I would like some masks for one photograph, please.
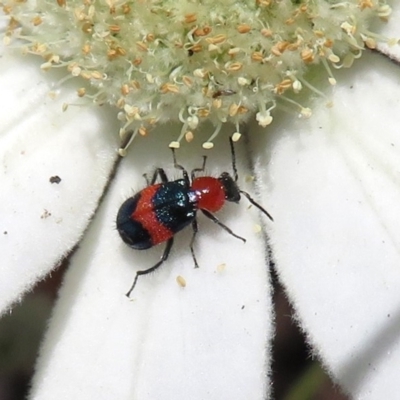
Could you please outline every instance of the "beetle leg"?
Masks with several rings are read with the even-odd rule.
[[[145,178],[148,186],[154,185],[156,181],[158,176],[160,177],[162,183],[166,183],[169,181],[164,169],[160,168],[156,168],[156,169],[153,174],[152,179],[149,181],[147,174],[143,174],[143,175]]]
[[[195,218],[192,222],[193,234],[190,244],[190,248],[193,259],[195,266],[195,268],[199,268],[199,266],[197,260],[195,256],[193,245],[194,245],[195,238],[198,232],[198,228],[197,221]]]
[[[207,157],[205,154],[203,157],[203,164],[201,168],[196,168],[191,171],[191,180],[193,181],[195,177],[195,173],[198,172],[204,172],[206,163]]]
[[[236,164],[236,158],[234,145],[232,137],[229,137],[230,148],[231,152],[232,162],[233,173],[234,181],[237,182],[238,180],[238,174]]]
[[[201,209],[201,210],[206,217],[210,219],[215,223],[217,224],[226,231],[233,236],[243,241],[244,242],[246,242],[246,239],[242,237],[237,235],[229,228],[217,219],[213,214],[208,211],[204,209]]]
[[[175,168],[181,170],[183,175],[183,177],[187,185],[190,186],[190,182],[189,178],[188,173],[185,168],[181,165],[177,163],[175,151],[172,147],[172,149],[174,165]]]
[[[274,221],[272,216],[270,215],[266,209],[265,209],[254,200],[247,192],[240,190],[240,193],[244,195],[249,201],[252,204],[256,207],[262,212],[272,221]]]
[[[145,275],[152,272],[158,268],[162,265],[164,261],[166,261],[170,253],[173,243],[173,238],[172,238],[167,241],[167,242],[166,246],[160,260],[152,267],[146,270],[137,271],[132,285],[128,292],[126,294],[127,297],[130,297],[131,292],[132,292],[136,285],[138,279],[140,275]]]

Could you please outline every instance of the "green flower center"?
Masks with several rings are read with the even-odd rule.
[[[255,116],[260,126],[267,127],[273,120],[271,112],[279,102],[284,101],[296,108],[301,116],[308,117],[312,111],[294,100],[304,86],[310,86],[303,76],[310,65],[323,63],[330,85],[336,83],[330,68],[349,67],[365,47],[375,48],[377,36],[368,31],[368,27],[375,18],[386,19],[392,9],[382,0],[204,0],[200,1],[178,0],[30,0],[26,2],[10,0],[3,3],[3,11],[11,17],[4,39],[7,44],[16,37],[24,42],[25,51],[44,57],[43,69],[65,67],[71,77],[80,77],[90,82],[89,89],[78,88],[78,95],[100,104],[107,102],[119,108],[122,126],[120,133],[124,143],[121,154],[137,134],[145,135],[154,125],[172,120],[181,121],[182,129],[177,140],[170,145],[177,148],[183,138],[190,142],[201,122],[211,121],[216,131],[204,142],[203,147],[211,149],[213,140],[223,124],[230,121],[235,127],[237,139],[240,135],[240,124]]]

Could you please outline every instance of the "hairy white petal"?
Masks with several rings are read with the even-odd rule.
[[[279,275],[296,310],[301,327],[305,330],[315,351],[344,388],[357,399],[397,399],[399,390],[398,371],[400,363],[400,141],[398,112],[400,105],[399,69],[383,57],[366,55],[364,66],[358,65],[357,72],[340,77],[332,108],[325,108],[322,102],[315,108],[313,119],[301,121],[278,125],[271,140],[276,141],[274,148],[266,150],[260,160],[261,165],[269,164],[265,171],[260,169],[264,198],[275,218],[272,235],[274,256]]]
[[[2,106],[0,113],[0,248],[1,257],[0,270],[0,313],[6,309],[38,280],[44,277],[77,242],[85,229],[106,183],[116,156],[116,128],[106,120],[112,121],[110,113],[87,107],[79,108],[70,107],[66,113],[62,112],[62,103],[76,97],[67,89],[54,100],[49,95],[50,83],[39,69],[28,61],[5,54],[0,65],[0,102]],[[60,176],[60,184],[49,182],[52,176]]]
[[[149,148],[160,165],[166,166],[170,177],[181,176],[181,172],[171,168],[171,154],[167,147],[169,137],[165,135],[155,143],[149,138],[132,146],[127,158],[123,160],[110,193],[72,261],[41,355],[31,399],[69,399],[73,398],[120,399],[223,399],[264,399],[269,390],[268,378],[269,342],[272,334],[270,292],[262,236],[252,230],[257,217],[255,210],[247,210],[245,205],[230,204],[218,216],[237,233],[246,237],[247,243],[242,243],[199,215],[199,232],[195,247],[200,269],[194,269],[188,245],[193,232],[190,227],[176,236],[173,251],[163,266],[152,274],[140,277],[130,301],[125,295],[133,280],[136,270],[149,268],[160,258],[164,245],[145,251],[132,250],[122,242],[115,228],[116,213],[122,201],[144,186],[143,172],[149,172]],[[190,168],[201,166],[201,158],[190,148],[177,150],[179,161]],[[216,152],[209,152],[209,168],[216,172],[215,164],[224,165],[230,170],[228,144],[219,142],[217,147],[226,149],[216,162]],[[180,287],[176,281],[178,274],[186,280],[186,287]]]

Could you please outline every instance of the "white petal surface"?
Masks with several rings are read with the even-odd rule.
[[[62,113],[62,103],[76,101],[76,94],[66,89],[54,100],[49,96],[51,79],[47,79],[35,63],[27,57],[14,57],[7,53],[2,58],[0,66],[0,158],[1,162],[0,177],[1,192],[0,197],[0,313],[4,311],[38,280],[44,277],[78,241],[96,207],[115,160],[116,136],[117,127],[111,123],[115,117],[111,112],[87,107],[70,107],[67,112]],[[51,176],[59,176],[62,181],[58,184],[49,182]]]
[[[164,245],[145,251],[136,251],[129,248],[122,242],[115,229],[115,217],[121,202],[145,185],[142,173],[152,171],[149,159],[155,159],[155,164],[168,167],[169,176],[179,177],[180,173],[171,167],[171,154],[167,147],[169,139],[168,130],[178,132],[180,127],[163,126],[158,134],[153,132],[149,138],[138,139],[121,165],[111,190],[74,258],[63,287],[39,361],[31,399],[138,399],[177,400],[264,399],[268,392],[269,341],[272,335],[270,293],[262,235],[253,231],[257,218],[257,211],[247,209],[245,204],[230,204],[218,216],[236,232],[248,239],[244,244],[201,216],[196,251],[200,267],[194,270],[189,248],[189,243],[192,232],[190,227],[177,235],[172,253],[164,265],[154,273],[140,278],[130,301],[124,294],[131,285],[136,270],[149,268],[160,258]],[[209,152],[209,170],[216,172],[231,168],[227,140],[218,143],[218,151]],[[178,151],[179,161],[190,169],[201,165],[200,144],[193,143]],[[183,276],[187,284],[183,289],[175,282],[178,275]],[[244,172],[242,162],[238,168]]]
[[[398,372],[400,364],[400,143],[399,125],[400,93],[399,69],[382,57],[367,55],[362,63],[357,63],[353,71],[340,74],[332,108],[325,108],[321,100],[312,118],[306,121],[286,119],[285,123],[277,124],[270,140],[276,144],[264,152],[259,161],[264,198],[275,218],[272,235],[274,255],[280,277],[297,312],[297,316],[315,350],[342,386],[357,399],[397,399],[399,390]],[[268,145],[264,133],[256,147]],[[260,166],[269,165],[264,172]]]

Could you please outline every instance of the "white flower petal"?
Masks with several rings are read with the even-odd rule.
[[[73,260],[62,290],[41,355],[31,397],[33,399],[130,399],[241,399],[264,399],[269,390],[268,374],[269,356],[269,342],[272,338],[270,287],[268,281],[262,235],[253,232],[257,215],[255,209],[247,210],[245,205],[230,204],[218,216],[235,232],[247,238],[246,245],[199,215],[199,231],[195,246],[200,268],[195,270],[188,246],[193,231],[189,227],[176,237],[173,251],[163,266],[152,274],[140,277],[130,301],[125,295],[133,280],[136,270],[149,268],[157,262],[163,250],[164,244],[147,251],[133,251],[123,243],[115,229],[116,214],[121,203],[145,184],[142,173],[152,171],[148,160],[155,158],[157,165],[166,167],[170,177],[180,177],[181,173],[171,167],[171,154],[167,147],[171,139],[164,131],[173,129],[179,132],[179,127],[164,126],[143,141],[136,141],[121,165],[110,194],[98,213]],[[224,140],[215,145],[217,149],[227,149],[223,154],[214,150],[209,152],[208,171],[221,172],[221,168],[231,170],[228,142]],[[194,143],[177,150],[178,160],[189,169],[202,164]],[[178,274],[185,278],[187,286],[183,289],[176,281]],[[244,143],[239,143],[236,147],[243,149]],[[241,162],[238,170],[243,171]]]
[[[398,77],[399,69],[382,57],[368,55],[354,70],[339,78],[332,109],[317,105],[311,120],[297,121],[275,126],[276,132],[271,140],[277,140],[272,150],[268,148],[260,162],[268,171],[260,170],[265,202],[275,218],[272,230],[273,252],[280,277],[297,312],[297,316],[316,352],[343,387],[357,399],[398,399],[398,370],[400,363],[400,143],[399,127],[400,87]]]
[[[37,66],[6,54],[2,58],[0,69],[0,102],[1,106],[0,123],[0,185],[2,189],[0,196],[0,251],[1,255],[0,276],[0,313],[5,310],[39,279],[43,278],[78,241],[96,207],[116,158],[116,126],[112,126],[110,112],[88,107],[72,107],[63,114],[61,105],[67,100],[74,99],[74,94],[67,89],[54,100],[49,97],[50,85]],[[58,184],[49,182],[51,176],[59,176],[62,181]]]
[[[391,42],[396,41],[400,41],[400,27],[399,23],[400,17],[400,2],[394,2],[390,5],[392,8],[392,12],[387,23],[379,27],[379,33],[389,39],[393,39],[388,43],[379,43],[378,41],[377,47],[378,49],[400,61],[400,43],[395,44]]]

